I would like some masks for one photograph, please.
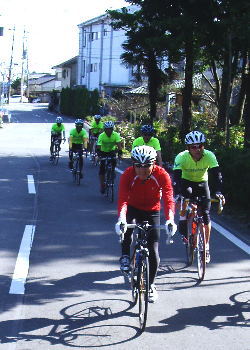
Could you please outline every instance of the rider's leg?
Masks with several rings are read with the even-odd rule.
[[[50,151],[51,157],[53,152],[54,139],[51,135],[51,142],[50,147]]]
[[[124,238],[121,244],[122,255],[120,259],[120,267],[121,271],[126,272],[128,272],[130,268],[130,248],[132,241],[132,237],[133,229],[127,229],[127,230],[124,235]],[[130,206],[128,206],[127,210],[126,219],[127,223],[132,223],[133,219],[135,218],[136,210],[136,209]]]
[[[150,286],[153,284],[156,277],[158,268],[159,266],[160,260],[158,246],[159,248],[160,233],[160,229],[158,228],[156,229],[151,230],[148,238],[149,258],[149,280]],[[144,220],[148,220],[150,225],[151,224],[155,226],[159,226],[160,224],[160,212],[158,211],[154,211],[149,213],[147,212]]]
[[[202,188],[203,186],[203,191],[202,210],[203,220],[205,229],[206,243],[209,245],[211,230],[211,221],[210,216],[211,202],[210,191],[207,182],[204,182]]]
[[[68,164],[70,169],[73,169],[73,147],[70,151],[69,149],[69,164]]]
[[[211,230],[211,221],[206,225],[204,225],[205,230],[206,242],[209,247],[210,238]]]

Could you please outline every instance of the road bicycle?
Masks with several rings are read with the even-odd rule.
[[[141,331],[144,331],[146,326],[148,310],[148,298],[150,285],[149,284],[149,260],[148,239],[148,235],[151,230],[155,228],[166,229],[166,225],[158,225],[160,226],[150,225],[147,220],[141,223],[131,224],[127,224],[127,228],[133,228],[135,235],[135,245],[134,245],[132,257],[130,261],[130,269],[129,274],[132,293],[132,298],[134,306],[138,303],[138,310],[139,324]],[[168,239],[167,241],[173,243],[172,239]],[[123,239],[124,233],[121,236],[121,242]]]
[[[51,160],[54,165],[57,165],[59,160],[60,155],[59,154],[60,150],[60,146],[61,142],[62,139],[58,137],[54,137],[53,141],[52,142],[52,147]]]
[[[110,156],[99,159],[102,161],[105,161],[105,178],[104,182],[105,188],[105,194],[111,203],[112,202],[114,201],[114,186],[115,174],[115,170],[113,166],[113,163],[116,158],[115,154],[114,156]]]
[[[80,185],[81,177],[80,163],[82,155],[82,150],[78,150],[80,151],[73,152],[73,156],[72,160],[73,164],[72,172],[73,178],[73,182],[77,184],[78,185]]]
[[[200,197],[196,197],[192,199],[186,199],[182,196],[178,199],[180,202],[180,212],[181,216],[186,216],[187,220],[187,226],[186,228],[187,236],[185,240],[187,263],[188,267],[192,265],[196,256],[198,278],[200,282],[204,279],[206,268],[206,242],[205,229],[203,220],[201,204],[203,199]],[[223,204],[221,199],[211,199],[211,202],[218,202],[218,215],[222,212],[223,208]]]
[[[92,150],[91,148],[90,154],[90,158],[93,164],[96,166],[98,165],[98,157],[96,152],[96,148],[98,137],[92,136],[91,135]]]

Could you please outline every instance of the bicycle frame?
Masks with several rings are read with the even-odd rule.
[[[148,221],[145,221],[140,224],[128,224],[127,227],[130,228],[137,228],[136,236],[136,240],[132,256],[130,263],[131,267],[131,280],[132,298],[135,306],[139,299],[139,322],[141,331],[145,331],[144,330],[146,326],[148,307],[149,281],[149,251],[147,246],[148,244],[147,240],[148,234],[152,229],[157,227],[165,229],[165,225],[155,226],[149,224]]]
[[[193,264],[194,254],[196,253],[197,266],[199,282],[204,279],[206,266],[206,244],[205,229],[203,221],[203,216],[201,210],[201,198],[195,198],[191,200],[181,197],[181,205],[180,212],[182,216],[186,211],[187,223],[187,240],[186,244],[187,262],[189,266]]]
[[[52,142],[52,157],[53,163],[56,165],[57,164],[59,159],[60,145],[62,139],[59,137],[54,137],[53,141]]]
[[[105,161],[105,191],[106,197],[108,197],[112,203],[114,199],[114,186],[115,172],[112,162],[117,157],[112,157],[108,156],[108,157],[101,158],[101,161]]]
[[[73,168],[72,172],[73,176],[73,181],[78,185],[80,185],[80,159],[82,155],[81,154],[82,151],[76,151],[78,152],[73,152],[73,160],[72,158],[73,164]]]
[[[96,165],[97,165],[97,157],[96,148],[98,137],[92,136],[91,137],[92,148],[90,152],[92,162]]]

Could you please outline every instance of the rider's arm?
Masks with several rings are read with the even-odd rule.
[[[117,145],[118,150],[122,150],[122,143],[120,142],[118,142]]]
[[[162,169],[161,180],[162,195],[166,220],[169,220],[171,215],[171,211],[173,214],[175,211],[175,204],[173,196],[173,188],[170,176],[169,175],[166,171]]]
[[[209,176],[212,176],[212,182],[214,186],[214,192],[221,192],[222,190],[222,174],[218,165],[217,167],[209,168],[209,171],[208,169]]]
[[[180,194],[181,188],[181,182],[182,170],[178,169],[177,169],[173,171],[173,186],[175,195]]]
[[[128,198],[129,190],[131,183],[131,175],[130,177],[131,169],[129,168],[127,168],[121,176],[120,178],[118,194],[118,216],[119,218],[126,219],[126,215],[128,202]]]
[[[69,141],[69,148],[72,149],[72,136],[70,134]]]
[[[122,157],[122,144],[123,143],[119,142],[115,145],[117,145],[118,151],[118,156],[121,157]]]
[[[88,138],[83,137],[83,146],[86,150],[88,143]]]

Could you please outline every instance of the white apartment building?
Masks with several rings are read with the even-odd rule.
[[[79,51],[77,84],[85,87],[90,90],[98,89],[99,91],[109,94],[115,89],[120,87],[121,88],[131,87],[133,82],[133,76],[132,67],[126,67],[122,62],[120,57],[124,50],[123,51],[122,45],[126,39],[125,32],[123,29],[115,30],[111,27],[109,18],[107,14],[105,14],[84,22],[78,25],[79,29]],[[136,6],[130,6],[128,10],[133,11]]]

